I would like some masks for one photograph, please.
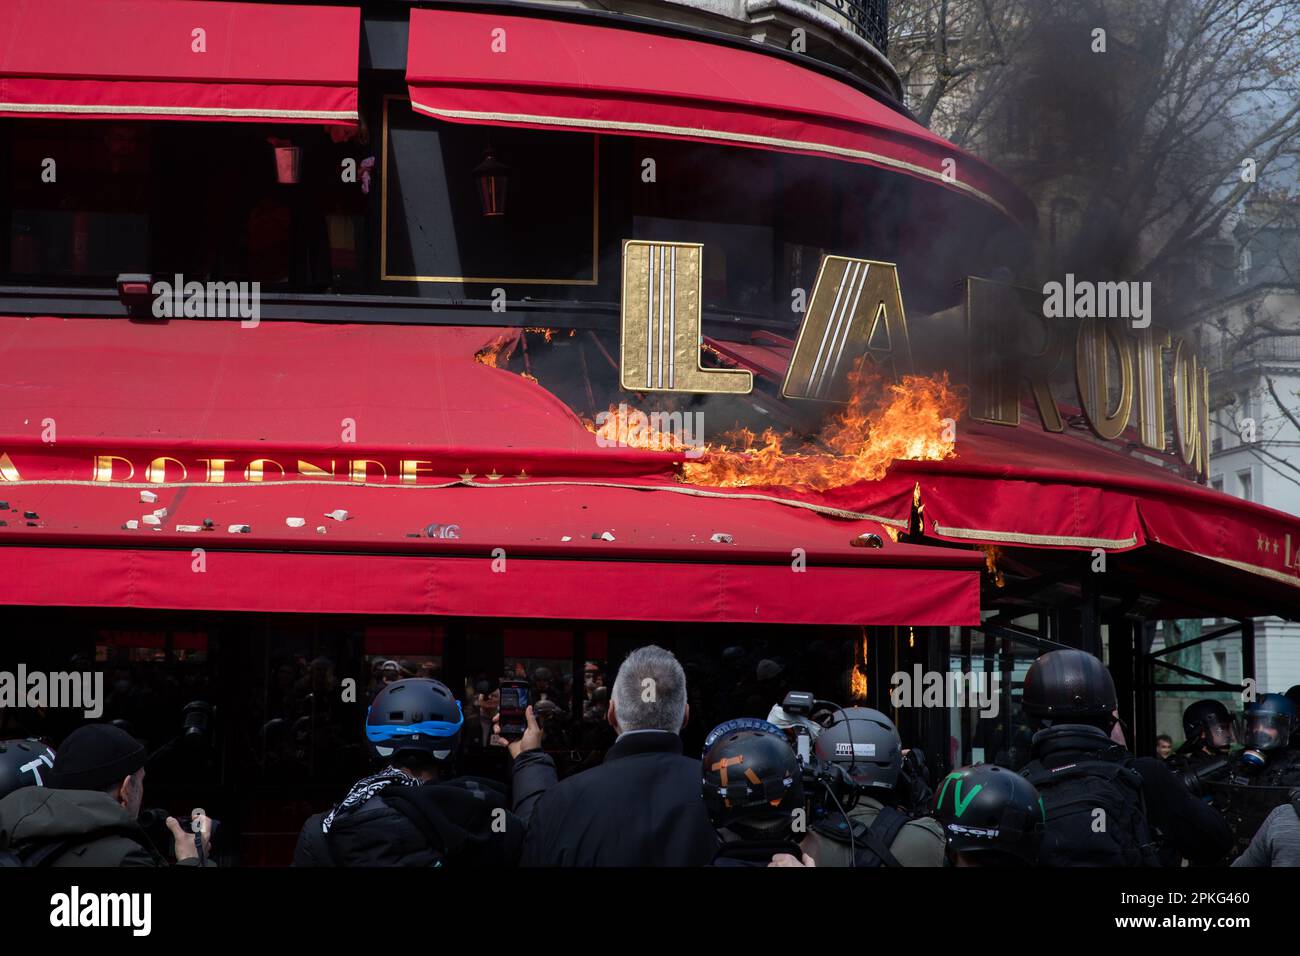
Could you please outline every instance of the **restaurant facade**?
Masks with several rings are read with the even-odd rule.
[[[791,689],[887,710],[937,774],[972,761],[1022,762],[1028,734],[1017,703],[1024,669],[1045,649],[1082,646],[1108,661],[1136,752],[1151,750],[1158,693],[1240,690],[1253,671],[1252,617],[1300,609],[1300,520],[1206,488],[1207,383],[1192,342],[1094,310],[1047,318],[1027,263],[1037,224],[1032,204],[996,170],[924,129],[907,114],[883,49],[884,3],[847,4],[842,27],[859,39],[806,51],[768,23],[762,42],[679,16],[599,12],[554,4],[288,4],[179,0],[20,0],[0,11],[7,46],[0,61],[0,169],[7,221],[0,237],[0,576],[5,668],[103,671],[106,712],[150,744],[150,801],[206,808],[227,825],[227,860],[283,865],[300,825],[367,767],[360,729],[369,697],[393,676],[437,676],[463,696],[466,770],[502,772],[479,706],[504,675],[527,678],[546,707],[547,747],[569,772],[594,764],[610,741],[602,711],[620,659],[647,641],[674,649],[688,671],[688,754],[721,719],[763,715]],[[895,706],[896,674],[996,674],[999,707]],[[1242,686],[1187,670],[1159,622],[1217,619],[1196,641],[1240,633]],[[64,736],[81,715],[0,709],[0,735]]]

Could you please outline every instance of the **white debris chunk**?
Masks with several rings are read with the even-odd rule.
[[[198,525],[185,525],[177,524],[175,530],[178,532],[185,532],[189,533],[202,531],[202,527]]]
[[[150,514],[143,516],[143,523],[147,525],[161,525],[161,520],[158,516]]]
[[[139,525],[139,521],[135,519],[130,519],[124,523],[124,529],[134,530],[138,529]]]
[[[140,493],[140,501],[144,503],[155,503],[157,500],[157,494],[147,490],[142,490]]]
[[[305,524],[305,519],[300,517],[286,517],[286,525],[294,528],[303,527]]]
[[[169,513],[167,508],[163,507],[155,510],[152,514],[157,517],[161,519],[166,517]]]
[[[730,534],[720,533],[713,533],[710,540],[714,543],[719,543],[730,544],[734,541]]]
[[[228,528],[228,533],[247,533],[251,532],[251,526],[246,524],[231,524]]]
[[[349,512],[343,509],[337,509],[324,515],[338,521],[346,521],[350,517]]]
[[[328,529],[324,526],[317,526],[316,532],[320,534],[326,534]]]
[[[568,542],[572,540],[571,536],[565,535],[567,536],[562,536],[561,541],[564,542]]]
[[[604,531],[600,536],[601,540],[611,541],[611,542],[616,540],[613,533],[609,531]]]

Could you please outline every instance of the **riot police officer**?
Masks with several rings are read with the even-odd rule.
[[[1270,693],[1247,705],[1245,717],[1245,750],[1240,754],[1239,764],[1242,771],[1255,785],[1281,787],[1300,786],[1300,755],[1289,747],[1295,729],[1296,707],[1286,695]]]
[[[1027,779],[1008,769],[993,764],[981,764],[958,769],[944,779],[934,800],[932,817],[943,826],[947,838],[946,855],[948,864],[956,866],[1020,867],[1036,865],[1045,827],[1045,811],[1037,790]]]
[[[1194,797],[1164,762],[1153,757],[1134,757],[1110,736],[1117,725],[1117,694],[1110,673],[1098,658],[1079,649],[1061,649],[1039,656],[1026,674],[1022,698],[1024,710],[1040,725],[1031,742],[1031,762],[1021,771],[1043,796],[1047,830],[1040,853],[1039,865],[1093,866],[1176,865],[1179,854],[1200,865],[1218,863],[1232,844],[1232,835],[1220,814]],[[1097,818],[1107,821],[1104,830],[1094,829]],[[1157,840],[1164,842],[1158,853]]]
[[[56,755],[54,750],[37,738],[0,740],[0,799],[21,788],[29,786],[48,786],[46,778],[53,767]]]

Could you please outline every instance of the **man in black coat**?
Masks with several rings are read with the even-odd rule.
[[[528,728],[521,739],[508,744],[513,759],[514,812],[528,824],[521,865],[582,866],[703,866],[711,861],[719,843],[701,798],[700,762],[683,756],[680,732],[688,717],[685,673],[674,655],[652,644],[633,651],[620,667],[609,703],[608,720],[619,736],[600,765],[558,782],[554,761],[540,749],[541,733],[530,707],[527,712]]]

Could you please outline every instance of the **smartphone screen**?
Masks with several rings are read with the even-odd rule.
[[[525,712],[530,703],[529,694],[529,685],[522,681],[502,681],[500,685],[499,721],[501,729],[501,735],[507,739],[517,739],[522,736],[526,726],[526,717]]]

